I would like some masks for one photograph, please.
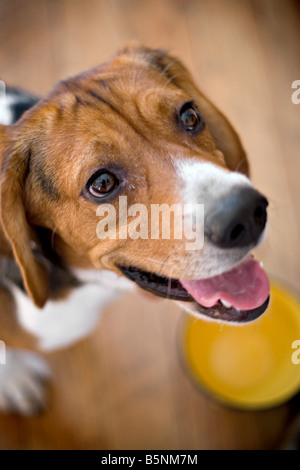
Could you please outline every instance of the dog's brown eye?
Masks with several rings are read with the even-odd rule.
[[[193,102],[193,101],[184,104],[179,113],[180,123],[184,130],[192,134],[194,134],[202,130],[204,126],[204,122],[199,113]]]
[[[115,175],[108,171],[105,170],[93,176],[89,181],[87,186],[89,191],[91,195],[97,198],[101,198],[109,194],[115,189],[118,184],[118,180]]]
[[[198,121],[198,117],[196,111],[193,109],[192,108],[185,110],[181,115],[181,119],[182,123],[187,130],[192,130],[197,125]]]

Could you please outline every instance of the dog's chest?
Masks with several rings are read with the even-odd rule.
[[[87,282],[72,290],[67,298],[62,300],[52,300],[48,301],[43,309],[37,309],[28,296],[17,287],[13,287],[13,292],[17,306],[17,312],[18,318],[22,326],[38,338],[39,346],[45,350],[50,350],[67,346],[89,334],[97,323],[102,310],[108,303],[117,297],[119,291],[131,289],[135,287],[128,281],[118,277],[113,273],[105,271],[104,272],[76,270],[75,274],[81,281],[85,280]]]

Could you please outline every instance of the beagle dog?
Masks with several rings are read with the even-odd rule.
[[[190,74],[181,62],[164,51],[130,45],[122,50],[109,62],[61,82],[45,97],[41,99],[9,87],[0,102],[1,215],[0,228],[0,279],[1,285],[0,338],[6,346],[6,365],[0,365],[0,409],[29,415],[45,405],[44,381],[49,375],[48,365],[37,353],[18,347],[51,349],[67,346],[90,332],[96,323],[102,308],[113,299],[119,289],[144,289],[152,294],[171,299],[183,309],[194,315],[217,321],[241,323],[254,320],[267,309],[269,298],[268,280],[262,266],[252,257],[251,252],[263,239],[267,220],[267,199],[254,188],[248,177],[248,165],[244,149],[237,134],[223,114],[199,91]],[[150,210],[150,205],[197,204],[204,205],[203,233],[204,241],[201,249],[187,251],[184,238],[110,237],[100,239],[97,235],[97,209],[109,204],[116,209],[125,195],[129,205],[142,204]],[[122,225],[117,217],[116,226]]]

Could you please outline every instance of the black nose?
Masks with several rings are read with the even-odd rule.
[[[267,219],[267,211],[268,201],[264,196],[254,189],[250,187],[236,187],[229,193],[209,209],[205,219],[205,234],[213,243],[221,248],[226,248],[241,247],[251,245],[255,245],[258,241],[264,229]]]

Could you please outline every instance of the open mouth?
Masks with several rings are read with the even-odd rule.
[[[146,272],[134,267],[125,267],[119,266],[119,268],[126,277],[135,282],[138,286],[155,295],[173,300],[192,303],[193,311],[216,320],[231,322],[246,322],[251,321],[257,318],[267,309],[269,301],[269,282],[265,272],[260,264],[252,256],[248,256],[241,262],[230,270],[220,275],[200,280],[194,280],[176,279],[162,276],[152,273]]]

